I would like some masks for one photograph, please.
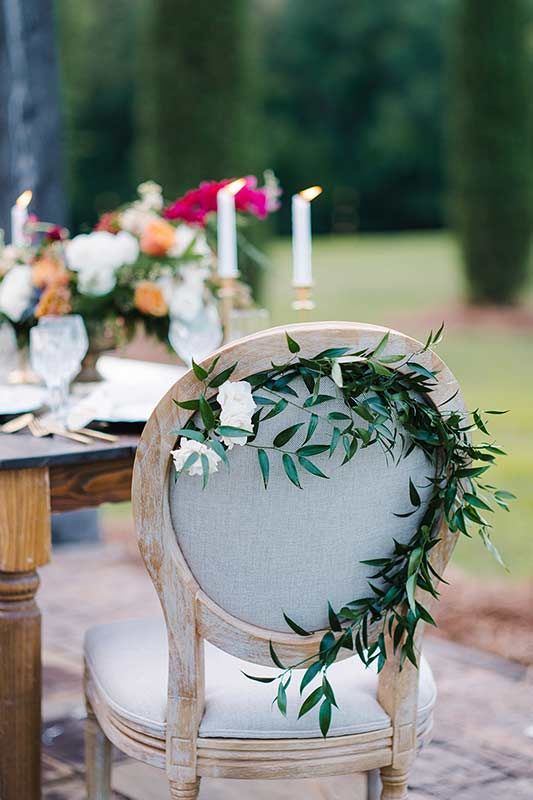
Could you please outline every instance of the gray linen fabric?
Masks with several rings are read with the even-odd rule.
[[[280,455],[271,452],[270,483],[265,492],[255,448],[236,446],[229,452],[230,470],[222,463],[203,491],[201,477],[182,475],[177,482],[170,481],[170,511],[178,542],[193,574],[207,595],[235,617],[271,630],[288,631],[281,612],[285,612],[309,631],[327,626],[327,600],[337,609],[350,600],[369,594],[367,582],[372,569],[360,564],[360,560],[384,557],[392,553],[393,537],[402,542],[409,541],[424,510],[429,492],[427,478],[433,468],[418,448],[397,465],[377,444],[359,451],[348,465],[340,466],[344,451],[341,443],[335,457],[313,456],[312,460],[330,477],[328,481],[301,471],[302,491],[291,484],[283,473]],[[277,432],[299,422],[307,423],[285,447],[294,450],[303,443],[309,414],[290,405],[282,414],[262,424],[256,444],[270,445]],[[409,499],[409,476],[418,487],[423,500],[420,512],[404,520],[393,515],[411,510]],[[321,419],[312,443],[330,443],[332,426]],[[339,399],[314,407],[323,418],[331,411],[346,411]],[[322,393],[335,394],[334,384],[327,379],[320,388]],[[295,388],[307,398],[308,393],[295,383]]]
[[[86,634],[85,653],[91,676],[99,691],[117,715],[129,725],[147,727],[154,736],[164,739],[167,715],[168,652],[166,627],[162,617],[98,625]],[[298,721],[300,671],[296,671],[288,690],[288,715],[286,719],[272,706],[273,686],[250,681],[240,671],[265,676],[278,674],[278,669],[256,666],[234,657],[205,642],[206,681],[204,714],[199,731],[200,737],[257,738],[312,738],[321,736],[318,723],[318,707]],[[331,666],[329,674],[339,705],[339,710],[334,709],[330,736],[345,735],[388,728],[390,720],[376,699],[377,675],[372,669],[366,669],[356,656]],[[423,726],[435,703],[436,690],[429,664],[421,657],[418,708],[418,725]],[[310,692],[319,682],[318,678],[309,687]]]

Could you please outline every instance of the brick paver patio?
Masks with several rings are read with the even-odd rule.
[[[433,743],[419,756],[411,777],[411,800],[531,800],[533,796],[533,674],[517,664],[436,638],[426,641],[426,652],[435,672],[439,690]],[[43,613],[44,661],[44,799],[49,800],[79,800],[85,797],[83,774],[83,710],[81,686],[81,646],[85,629],[91,624],[158,612],[159,605],[151,584],[136,556],[131,538],[103,545],[56,548],[53,562],[41,571],[42,587],[39,598]],[[361,779],[354,777],[317,781],[253,782],[204,780],[199,800],[231,800],[239,798],[270,800],[353,800],[362,796]],[[168,797],[164,775],[117,754],[114,770],[115,800],[160,800]]]

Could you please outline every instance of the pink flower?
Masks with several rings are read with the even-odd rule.
[[[171,220],[182,220],[190,224],[196,224],[205,228],[208,213],[216,212],[217,206],[217,195],[219,190],[233,181],[235,179],[225,179],[220,181],[210,181],[202,182],[198,188],[189,191],[165,209],[164,216]],[[267,191],[263,188],[257,188],[257,179],[253,176],[247,176],[245,185],[236,195],[235,199],[237,211],[264,219],[269,213]]]
[[[66,230],[59,225],[53,225],[45,232],[45,238],[49,241],[60,241],[66,238]]]

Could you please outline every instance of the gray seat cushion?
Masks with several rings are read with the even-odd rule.
[[[149,731],[151,735],[164,739],[166,724],[168,655],[166,628],[162,617],[114,623],[95,627],[86,634],[85,656],[92,683],[99,696],[126,725]],[[298,721],[297,716],[299,693],[300,671],[294,675],[288,690],[288,716],[285,720],[272,704],[276,684],[262,684],[250,681],[242,674],[241,669],[253,675],[276,675],[280,670],[247,663],[228,654],[205,642],[206,681],[205,694],[205,709],[199,732],[201,738],[217,737],[263,739],[272,738],[312,738],[321,736],[318,721],[318,706]],[[329,672],[340,709],[334,712],[329,736],[336,736],[381,730],[390,726],[390,720],[376,699],[377,675],[370,669],[366,670],[356,656],[333,665]],[[431,670],[423,657],[420,666],[420,682],[418,706],[418,726],[423,726],[431,712],[436,698],[436,689]]]

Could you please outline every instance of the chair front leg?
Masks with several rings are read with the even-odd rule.
[[[408,771],[395,769],[391,767],[385,767],[381,769],[382,792],[380,800],[406,800],[408,793],[407,789],[408,785]]]
[[[169,781],[170,789],[170,797],[174,800],[194,800],[198,797],[200,785],[200,779],[198,779],[194,782],[187,782],[187,783],[171,780]]]
[[[100,726],[96,717],[87,700],[87,717],[85,726],[86,783],[88,800],[111,800],[111,771],[112,749],[111,743]]]

